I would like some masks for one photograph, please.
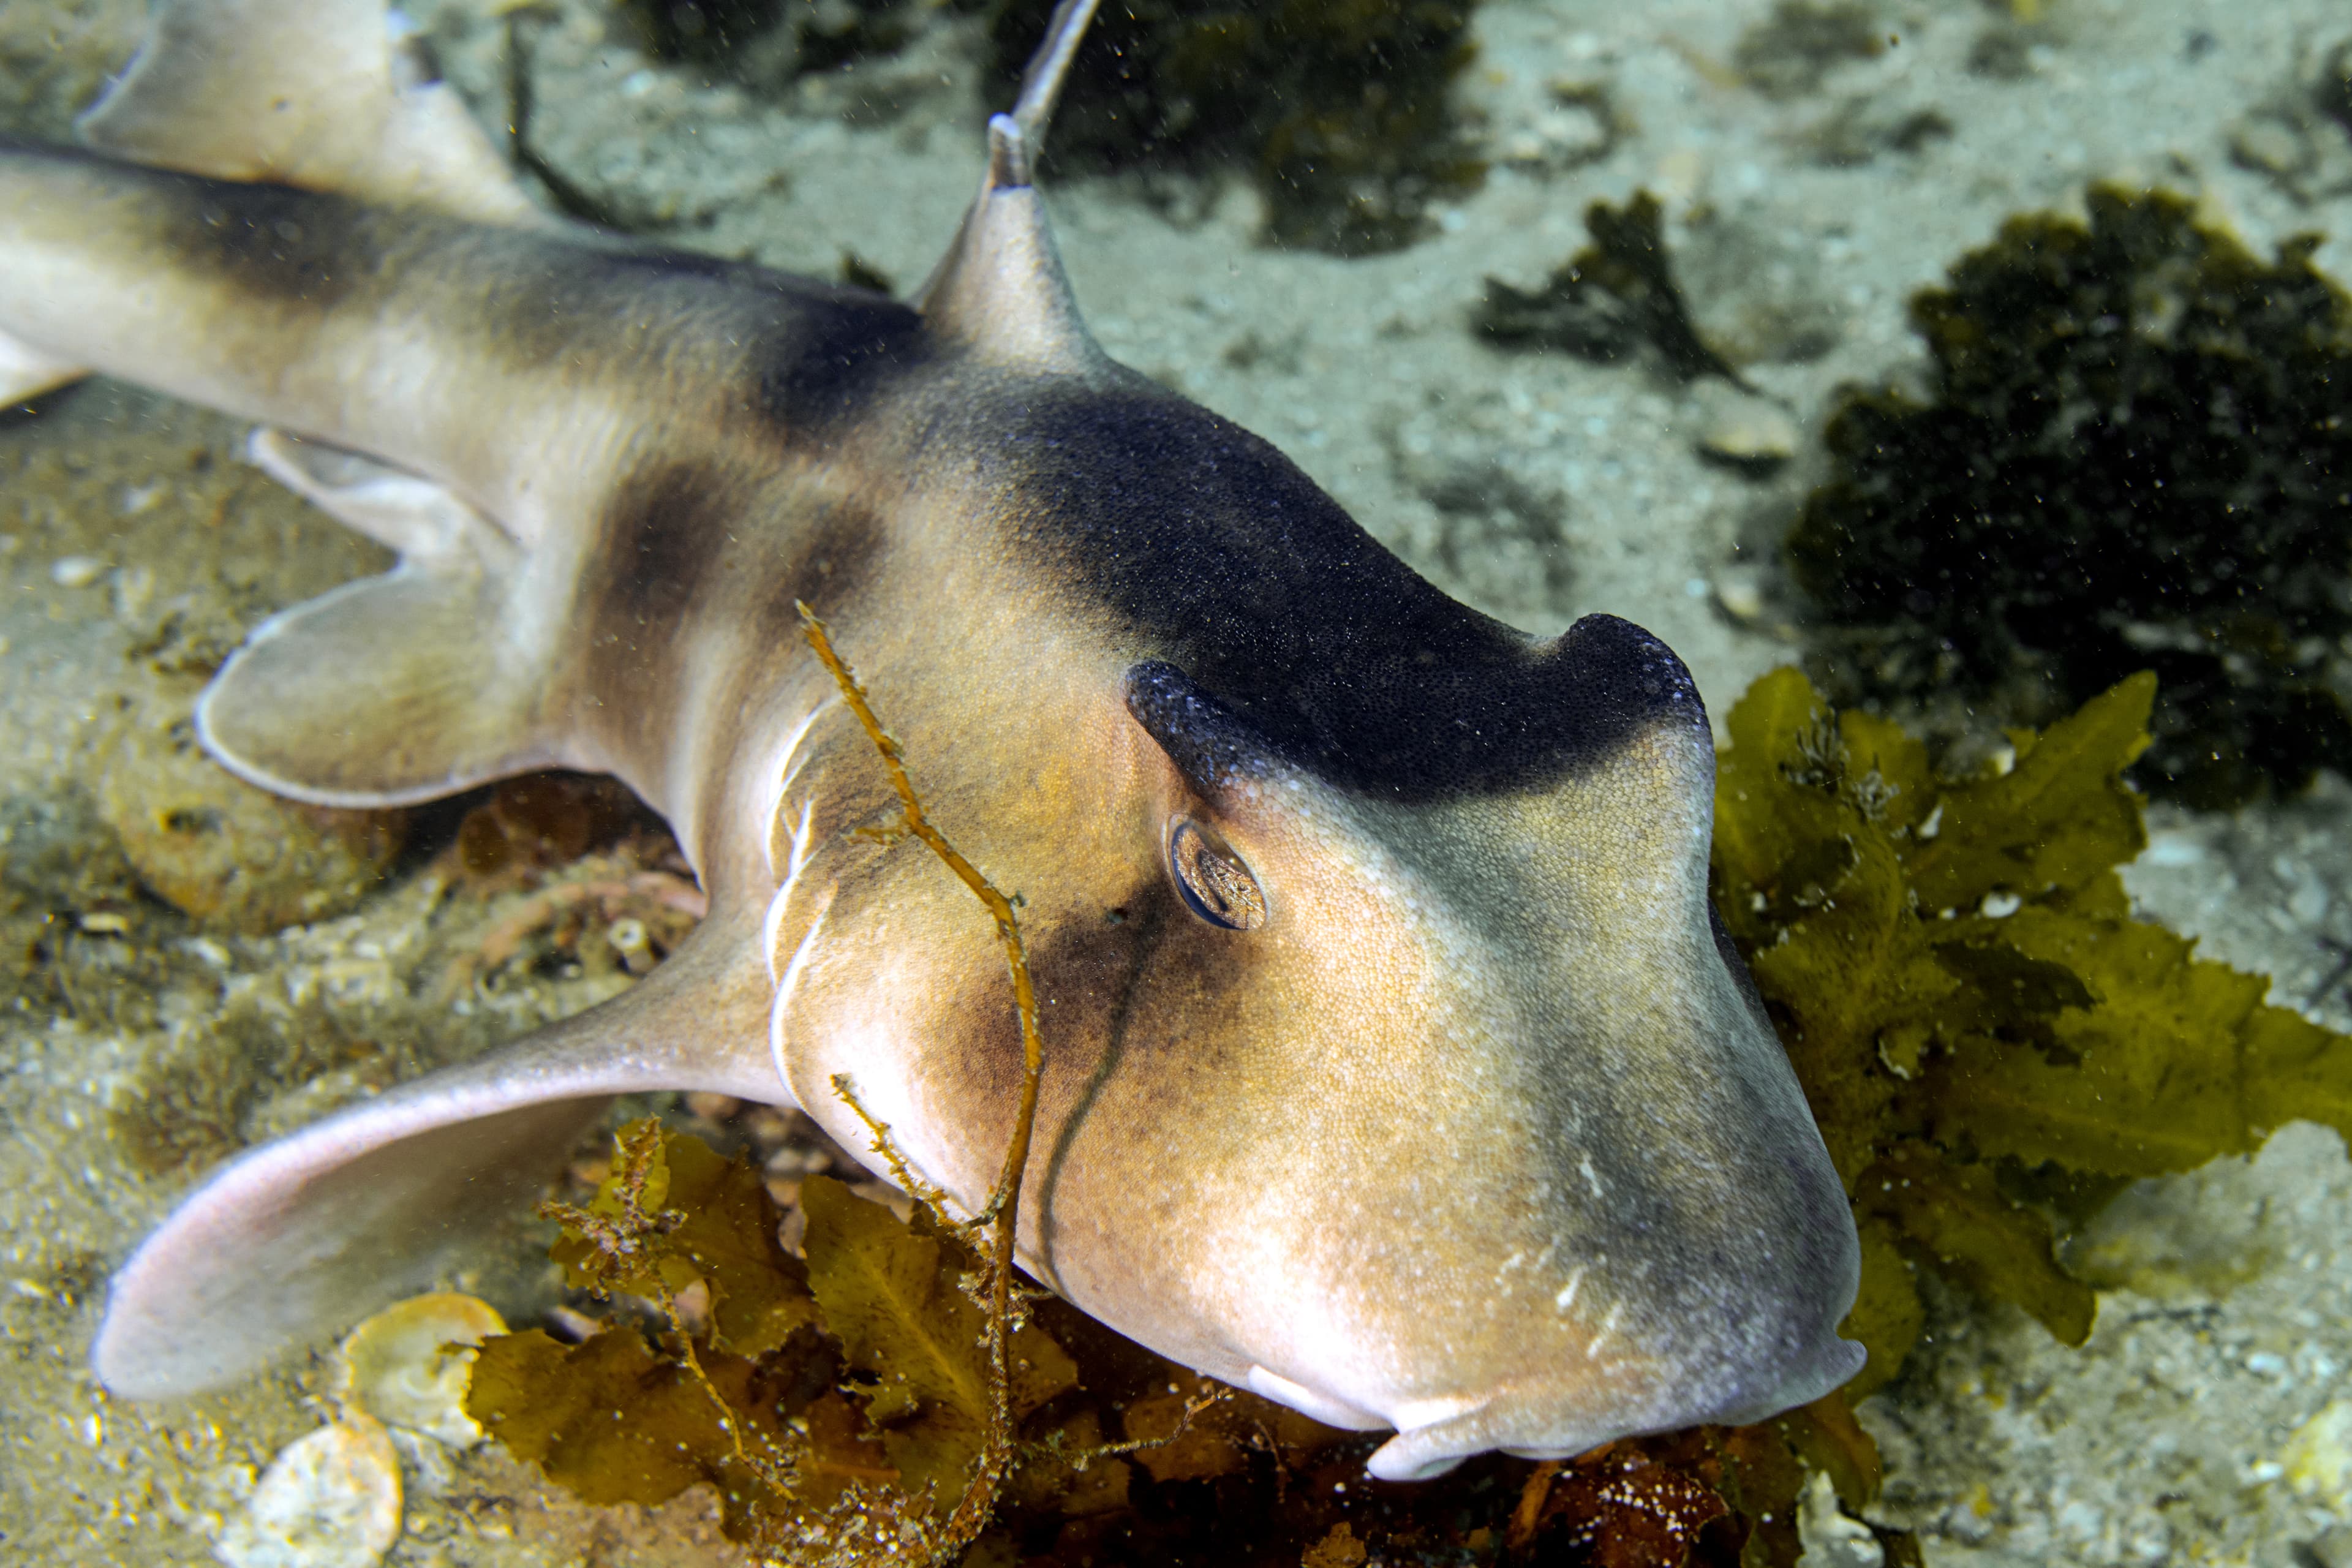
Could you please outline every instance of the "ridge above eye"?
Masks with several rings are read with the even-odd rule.
[[[1188,908],[1206,922],[1225,930],[1253,930],[1264,925],[1268,916],[1264,890],[1241,859],[1200,825],[1187,818],[1178,818],[1170,828],[1168,852],[1171,879]]]

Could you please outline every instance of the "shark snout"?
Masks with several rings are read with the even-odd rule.
[[[1478,1143],[1467,1121],[1412,1143],[1410,1155],[1349,1168],[1344,1184],[1301,1170],[1287,1190],[1346,1194],[1333,1207],[1271,1203],[1256,1217],[1267,1230],[1283,1230],[1287,1278],[1250,1289],[1250,1322],[1232,1342],[1250,1358],[1249,1387],[1335,1426],[1396,1429],[1370,1464],[1381,1479],[1426,1479],[1482,1451],[1566,1458],[1616,1438],[1707,1424],[1747,1425],[1823,1396],[1858,1372],[1864,1353],[1837,1331],[1855,1299],[1860,1253],[1844,1191],[1775,1042],[1732,993],[1708,1013],[1711,1028],[1679,1033],[1675,1071],[1638,1073],[1633,1047],[1614,1051],[1614,1075],[1580,1077],[1574,1096],[1548,1097],[1538,1080],[1484,1113],[1510,1130]]]
[[[1859,1371],[1864,1352],[1838,1334],[1853,1298],[1859,1258],[1833,1173],[1786,1156],[1747,1163],[1738,1173],[1748,1203],[1717,1193],[1717,1207],[1743,1211],[1721,1224],[1686,1218],[1675,1226],[1647,1205],[1612,1225],[1496,1202],[1422,1227],[1392,1226],[1388,1248],[1355,1248],[1250,1291],[1250,1320],[1232,1342],[1245,1360],[1236,1382],[1334,1426],[1396,1431],[1370,1461],[1372,1475],[1392,1480],[1425,1479],[1493,1449],[1535,1458],[1567,1458],[1616,1438],[1708,1424],[1748,1425],[1823,1396]],[[1304,1237],[1285,1251],[1312,1256]]]
[[[1595,1411],[1590,1384],[1571,1375],[1532,1374],[1526,1380],[1475,1395],[1417,1400],[1395,1411],[1396,1435],[1372,1454],[1368,1468],[1377,1479],[1402,1481],[1426,1479],[1447,1472],[1469,1457],[1494,1450],[1537,1459],[1570,1458],[1620,1436],[1706,1424],[1748,1425],[1819,1398],[1839,1386],[1861,1368],[1864,1351],[1832,1332],[1786,1360],[1678,1368],[1651,1389],[1640,1413],[1614,1404],[1604,1417]]]

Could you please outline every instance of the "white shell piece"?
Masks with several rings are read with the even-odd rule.
[[[238,1514],[227,1522],[214,1544],[215,1556],[232,1568],[375,1568],[401,1532],[403,1501],[398,1457],[383,1426],[364,1415],[352,1414],[287,1446],[269,1465]]]
[[[363,1321],[343,1342],[339,1392],[347,1404],[386,1425],[429,1436],[452,1448],[464,1449],[480,1441],[484,1433],[463,1409],[472,1360],[466,1348],[508,1331],[499,1313],[485,1302],[459,1292],[435,1292],[402,1300]]]

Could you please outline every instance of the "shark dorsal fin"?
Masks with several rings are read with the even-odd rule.
[[[1013,110],[990,118],[989,159],[982,187],[954,240],[916,302],[935,331],[991,357],[1047,368],[1082,370],[1100,356],[1081,319],[1034,183],[1034,162],[1075,54],[1095,11],[1097,0],[1062,0],[1026,74]]]
[[[438,79],[420,41],[374,0],[160,0],[139,55],[105,96],[76,122],[82,142],[97,150],[159,167],[225,180],[273,182],[348,195],[386,205],[428,207],[477,222],[513,225],[543,221],[451,87]]]

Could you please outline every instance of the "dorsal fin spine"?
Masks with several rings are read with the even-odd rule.
[[[1097,0],[1061,0],[1042,46],[1032,59],[1013,112],[992,116],[988,129],[988,163],[982,186],[955,238],[915,301],[935,331],[988,357],[1047,368],[1082,372],[1102,358],[1082,321],[1034,185],[1035,159],[1076,50]]]
[[[1013,136],[1013,151],[1017,159],[1018,178],[1008,183],[1033,184],[1032,155],[1042,150],[1045,134],[1078,47],[1096,11],[1097,0],[1061,0],[1044,40],[1025,71],[1022,90],[1009,118]],[[992,154],[995,151],[997,125],[992,119]],[[992,178],[995,172],[992,156]]]

